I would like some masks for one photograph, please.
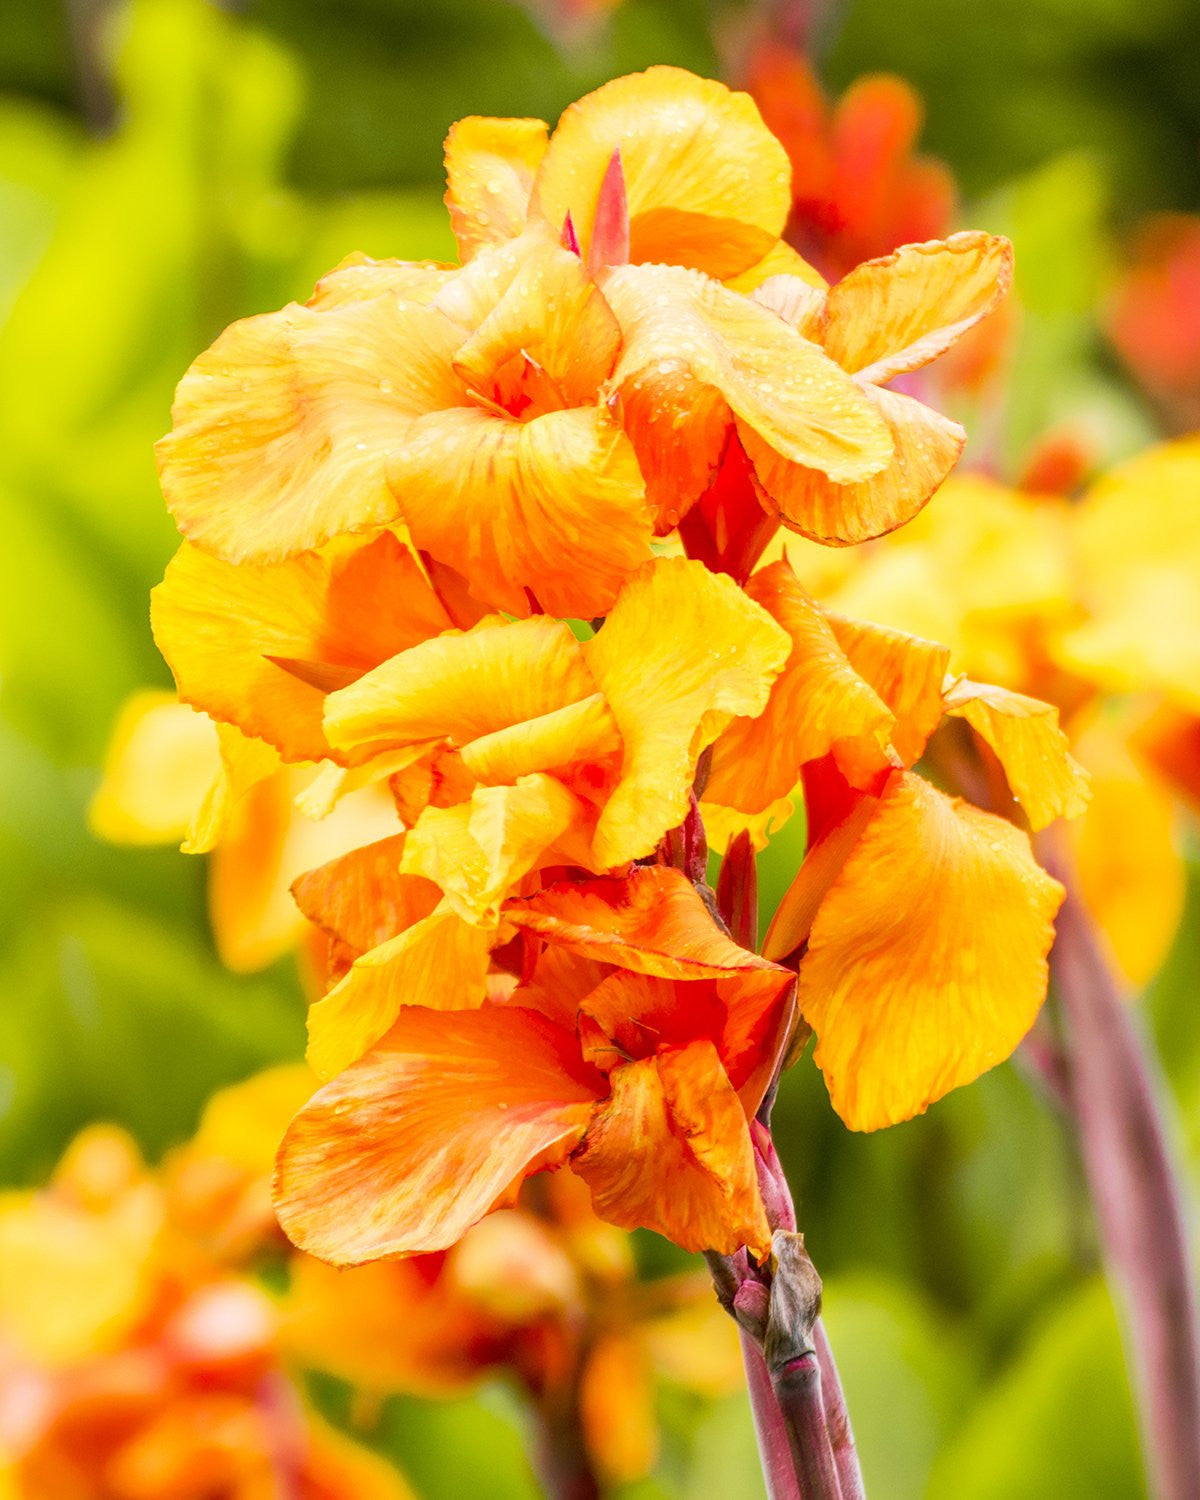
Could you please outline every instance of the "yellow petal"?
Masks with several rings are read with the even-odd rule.
[[[520,1174],[568,1153],[584,1131],[599,1089],[599,1079],[579,1063],[575,1038],[534,1012],[510,1006],[470,1011],[431,1011],[408,1007],[378,1047],[319,1091],[292,1123],[278,1158],[274,1199],[282,1224],[296,1245],[337,1265],[448,1248],[485,1214]]]
[[[457,747],[531,721],[593,696],[597,688],[579,645],[566,622],[540,617],[502,623],[491,617],[466,633],[448,632],[389,660],[351,686],[330,695],[326,710],[326,729],[332,743],[346,749],[372,743],[415,743],[444,738]]]
[[[630,260],[694,266],[716,277],[733,276],[761,260],[781,233],[790,207],[790,169],[785,151],[765,127],[751,98],[677,68],[661,66],[611,81],[569,107],[562,115],[536,177],[534,196],[537,209],[558,231],[569,211],[585,258],[589,249],[599,191],[614,150],[620,149],[630,213]]]
[[[783,630],[727,578],[712,575],[702,564],[681,559],[661,559],[643,568],[627,585],[600,633],[583,645],[584,656],[620,730],[625,749],[620,780],[601,814],[594,845],[598,866],[611,867],[650,853],[664,833],[684,820],[699,754],[737,714],[758,714],[765,706],[770,686],[787,659],[791,643]]]
[[[146,689],[130,696],[121,707],[106,754],[102,780],[88,809],[88,823],[95,836],[115,843],[150,844],[181,840],[220,765],[216,730],[210,718],[179,702],[173,692]]]
[[[857,673],[869,683],[896,718],[891,731],[891,744],[906,767],[913,765],[923,752],[927,741],[943,716],[942,692],[950,653],[945,646],[878,625],[830,614],[827,618],[838,641]],[[859,785],[862,777],[851,775],[852,771],[869,773],[878,768],[872,753],[864,763],[847,752],[839,754],[843,772]]]
[[[839,282],[829,294],[825,348],[832,357],[863,380],[878,383],[923,366],[944,352],[997,305],[1012,283],[1012,250],[1008,240],[974,230],[951,235],[947,240],[903,246],[890,255],[863,263]]]
[[[715,744],[704,799],[752,814],[766,810],[774,801],[787,797],[799,781],[801,766],[828,753],[838,740],[862,740],[875,746],[875,770],[887,764],[886,748],[895,715],[851,663],[822,611],[804,590],[785,561],[757,571],[749,581],[746,592],[786,630],[792,643],[787,665],[772,688],[765,711],[756,718],[736,718]]]
[[[802,338],[772,311],[694,271],[668,266],[629,266],[612,271],[604,279],[604,293],[620,324],[626,344],[611,381],[622,397],[625,425],[636,448],[650,495],[665,524],[673,524],[707,486],[724,449],[732,416],[747,450],[806,465],[847,481],[880,471],[891,457],[891,442],[885,426],[861,391],[819,348]]]
[[[320,279],[306,305],[324,311],[360,302],[367,298],[385,294],[408,301],[428,304],[457,269],[441,262],[423,261],[375,260],[358,252],[347,257],[335,268]]]
[[[340,686],[451,624],[411,553],[387,531],[367,543],[341,543],[273,565],[230,564],[185,543],[169,565],[163,583],[153,591],[151,615],[156,642],[173,669],[181,698],[250,735],[274,745],[285,759],[315,761],[333,754],[321,726],[326,684]]]
[[[609,1077],[613,1095],[599,1107],[571,1166],[588,1183],[598,1215],[621,1228],[651,1228],[689,1251],[715,1250],[729,1255],[745,1245],[761,1257],[771,1237],[759,1193],[747,1120],[711,1043],[699,1039],[685,1047],[664,1049],[653,1057],[619,1065]]]
[[[622,337],[615,316],[579,257],[542,233],[530,232],[517,244],[480,258],[459,280],[479,282],[478,312],[488,309],[455,355],[454,368],[469,387],[507,408],[515,389],[528,398],[535,409],[581,406],[594,403],[600,386],[613,370]],[[508,373],[518,360],[525,371],[521,380]],[[451,304],[447,295],[440,304],[448,310]]]
[[[484,784],[510,783],[535,771],[560,772],[578,764],[594,765],[618,755],[622,747],[617,725],[601,694],[597,693],[534,719],[484,735],[464,747],[461,758],[468,771]]]
[[[823,292],[826,288],[826,282],[819,272],[785,241],[779,240],[761,260],[736,276],[723,278],[730,289],[749,294],[757,291],[772,278],[782,276],[799,280],[808,286]]]
[[[446,808],[427,807],[407,836],[402,872],[423,875],[443,889],[448,905],[469,923],[495,924],[501,903],[523,876],[547,862],[562,862],[564,852],[574,855],[573,864],[585,856],[586,844],[577,849],[573,843],[586,839],[587,823],[580,802],[559,782],[547,774],[524,775],[514,786],[477,787],[469,802]],[[578,841],[570,838],[577,828],[581,830]]]
[[[540,120],[525,118],[495,118],[472,116],[458,120],[451,128],[444,145],[447,180],[446,202],[461,259],[466,263],[482,248],[519,234],[525,223],[535,172],[546,151],[548,125]]]
[[[1187,882],[1186,866],[1180,850],[1178,820],[1171,796],[1163,786],[1148,776],[1128,750],[1120,724],[1103,717],[1085,728],[1074,749],[1090,776],[1092,798],[1084,816],[1067,827],[1082,896],[1103,931],[1122,973],[1133,986],[1144,986],[1158,973],[1176,936],[1183,915]]]
[[[815,1057],[825,1076],[834,1107],[851,1129],[872,1130],[918,1115],[932,1102],[1007,1058],[1029,1029],[1045,997],[1048,953],[1063,889],[1035,865],[1026,835],[1001,819],[946,796],[908,773],[880,804],[819,909],[800,968],[798,1002],[819,1037]]]
[[[1059,726],[1058,709],[1035,698],[960,677],[945,695],[946,712],[966,719],[998,756],[1013,793],[1024,809],[1035,831],[1060,817],[1075,818],[1085,810],[1089,800],[1087,772],[1068,754],[1068,741]]]
[[[388,297],[368,296],[325,311],[295,306],[233,324],[191,367],[179,385],[173,410],[173,431],[158,446],[160,476],[169,508],[184,536],[230,562],[276,562],[344,533],[379,527],[395,519],[400,507],[386,480],[387,453],[400,444],[413,416],[453,404],[464,396],[450,363],[463,331],[436,310]]]
[[[1065,638],[1059,655],[1066,665],[1109,688],[1124,692],[1157,688],[1173,695],[1181,707],[1200,712],[1200,518],[1195,500],[1200,477],[1200,435],[1158,445],[1112,472],[1093,487],[1073,513],[1073,543],[1079,581],[1090,618]]]
[[[208,853],[220,843],[234,822],[241,799],[256,785],[280,771],[283,762],[275,748],[261,740],[245,736],[234,725],[216,724],[216,731],[219,753],[219,763],[206,792],[194,813],[181,846],[183,853]]]
[[[389,481],[403,501],[404,516],[416,544],[470,578],[473,593],[497,607],[522,616],[531,612],[529,592],[548,613],[588,619],[609,609],[624,578],[648,556],[651,531],[642,478],[630,441],[602,406],[550,411],[524,423],[473,407],[442,411],[413,423],[388,466]]]
[[[417,1005],[432,1009],[470,1009],[481,1005],[485,997],[489,950],[487,935],[449,911],[437,911],[415,921],[410,927],[359,957],[332,991],[309,1008],[307,1061],[315,1074],[324,1081],[335,1076],[373,1047],[395,1022],[403,1005]]]
[[[965,430],[957,423],[905,395],[867,385],[862,391],[892,441],[892,455],[885,467],[857,482],[839,483],[815,467],[785,460],[752,434],[742,433],[747,450],[755,466],[760,485],[785,526],[811,539],[831,545],[849,545],[879,537],[905,524],[923,508],[958,460],[965,442]]]

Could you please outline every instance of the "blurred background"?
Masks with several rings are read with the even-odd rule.
[[[700,0],[632,0],[611,7],[456,0],[4,0],[0,22],[0,958],[0,1179],[15,1186],[43,1180],[76,1130],[94,1119],[126,1125],[152,1161],[191,1133],[211,1091],[304,1050],[304,997],[294,958],[235,974],[216,956],[205,906],[206,863],[165,847],[111,847],[88,832],[87,815],[118,708],[134,689],[171,686],[148,633],[147,598],[176,542],[155,482],[152,442],[168,428],[172,387],[189,362],[232,319],[306,296],[317,276],[352,250],[393,257],[453,257],[442,199],[441,142],[451,121],[468,113],[556,116],[599,81],[661,61],[727,77],[736,64],[746,13]],[[1143,1496],[1136,1432],[1113,1306],[1099,1273],[1091,1219],[1067,1137],[1018,1064],[1002,1067],[910,1124],[869,1138],[847,1134],[830,1110],[819,1077],[807,1064],[788,1077],[775,1118],[809,1246],[826,1279],[828,1313],[873,1500],[1024,1500]],[[1200,211],[1200,10],[1192,0],[854,0],[827,13],[817,67],[833,95],[864,73],[887,70],[908,79],[926,103],[921,149],[947,162],[960,187],[959,222],[1014,238],[1023,313],[1003,410],[988,438],[995,471],[1015,482],[1044,433],[1074,433],[1090,471],[1194,424],[1184,399],[1137,375],[1114,327],[1116,301],[1146,243],[1148,216]],[[396,1394],[364,1418],[330,1380],[314,1384],[315,1400],[402,1468],[421,1497],[537,1495],[522,1452],[522,1413],[503,1381],[440,1402]],[[762,1492],[744,1399],[701,1396],[664,1382],[657,1396],[662,1449],[652,1474],[615,1491],[631,1500],[719,1500]],[[1194,1187],[1200,1176],[1200,888],[1193,877],[1179,937],[1139,1004],[1168,1080],[1172,1123]],[[685,1259],[662,1241],[638,1235],[634,1250],[645,1275],[677,1270]],[[785,832],[765,856],[766,896],[778,895],[798,856]],[[1179,293],[1200,321],[1200,268]]]

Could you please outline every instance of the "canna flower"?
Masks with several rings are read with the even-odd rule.
[[[550,140],[541,121],[466,119],[447,138],[448,202],[463,265],[348,260],[320,283],[309,303],[235,324],[194,365],[178,388],[173,430],[158,449],[164,492],[180,528],[196,547],[229,564],[279,565],[348,535],[369,535],[401,521],[418,550],[490,609],[591,618],[610,609],[623,582],[650,557],[653,532],[668,532],[708,489],[731,443],[745,448],[764,499],[783,524],[840,543],[895,525],[927,498],[932,470],[952,462],[950,434],[869,387],[934,356],[932,300],[950,299],[961,332],[1007,284],[1005,242],[980,238],[913,274],[907,261],[882,289],[869,271],[864,296],[885,302],[882,333],[901,340],[879,348],[836,311],[845,300],[832,293],[826,350],[748,291],[780,271],[799,289],[821,280],[779,241],[788,207],[788,160],[747,97],[669,67],[609,83],[567,110]],[[883,474],[886,504],[868,485]]]
[[[686,1248],[731,1251],[745,1244],[765,1254],[769,1241],[748,1124],[766,1088],[793,976],[738,947],[722,934],[692,884],[676,870],[648,865],[621,879],[563,883],[505,905],[505,919],[541,951],[528,978],[502,999],[472,1010],[405,1006],[378,1046],[323,1087],[294,1119],[280,1151],[276,1182],[276,1208],[292,1242],[337,1265],[443,1249],[455,1243],[530,1174],[567,1165],[589,1185],[597,1214],[612,1224],[655,1228]]]
[[[210,1493],[241,1500],[284,1491],[307,1500],[404,1500],[411,1491],[387,1465],[334,1432],[304,1409],[280,1367],[278,1315],[271,1301],[252,1284],[214,1267],[174,1232],[160,1185],[144,1167],[130,1138],[109,1127],[92,1127],[75,1140],[47,1189],[0,1198],[0,1480],[15,1500],[71,1495],[82,1500],[170,1500]]]
[[[862,261],[887,255],[901,245],[943,237],[949,231],[955,212],[956,188],[947,166],[930,158],[912,155],[924,115],[921,100],[907,82],[887,74],[861,77],[832,108],[804,56],[779,43],[764,43],[755,50],[747,68],[747,86],[768,127],[786,149],[792,168],[791,202],[786,237],[801,253],[828,278],[838,280]]]
[[[715,744],[705,798],[752,821],[773,810],[802,779],[808,820],[808,853],[768,932],[765,952],[780,959],[800,949],[797,1007],[818,1038],[815,1055],[839,1115],[855,1129],[874,1129],[908,1118],[1009,1055],[1033,1022],[1046,992],[1046,961],[1062,889],[1037,867],[1026,835],[1003,819],[941,792],[910,771],[945,714],[964,720],[996,759],[1033,827],[1079,813],[1086,803],[1086,776],[1069,757],[1054,707],[1008,690],[948,676],[949,651],[921,638],[827,614],[804,590],[785,561],[756,572],[746,588],[788,630],[794,648],[763,715],[736,721]]]

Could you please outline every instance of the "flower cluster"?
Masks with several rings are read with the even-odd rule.
[[[303,811],[333,817],[359,798],[333,853],[293,882],[297,906],[324,938],[322,994],[311,1007],[309,1062],[325,1084],[295,1117],[278,1157],[275,1205],[292,1240],[335,1264],[445,1251],[534,1176],[561,1168],[583,1180],[602,1220],[657,1230],[688,1249],[766,1254],[771,1234],[752,1122],[801,1026],[811,1027],[834,1105],[851,1126],[870,1130],[909,1117],[1010,1054],[1038,1012],[1060,888],[1036,866],[1024,830],[942,793],[912,769],[944,715],[963,722],[999,760],[1033,827],[1080,809],[1087,794],[1050,706],[950,674],[946,648],[826,611],[805,591],[784,555],[758,566],[780,527],[830,547],[866,542],[914,518],[958,461],[965,433],[903,388],[997,305],[1011,277],[1008,243],[979,233],[905,246],[827,285],[781,238],[791,205],[788,158],[748,97],[670,68],[610,83],[567,110],[552,136],[538,120],[464,119],[447,138],[448,202],[461,265],[348,259],[323,279],[308,303],[233,325],[185,375],[159,461],[167,502],[186,539],[154,596],[153,625],[184,702],[217,723],[222,769],[192,829],[192,847],[218,846],[254,789],[304,769]],[[758,954],[732,915],[749,840],[804,797],[809,850]],[[704,825],[737,837],[721,904],[706,886]]]

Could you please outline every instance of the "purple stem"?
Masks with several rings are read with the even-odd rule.
[[[1127,1344],[1131,1346],[1138,1396],[1145,1463],[1153,1495],[1159,1500],[1196,1500],[1200,1495],[1200,1335],[1183,1206],[1163,1124],[1159,1084],[1132,1014],[1122,999],[1084,907],[1073,893],[1070,867],[1059,840],[1043,834],[1038,845],[1043,864],[1068,888],[1050,961],[1065,1033],[1066,1085],[1108,1271],[1124,1305]]]
[[[811,1500],[802,1488],[796,1474],[788,1428],[782,1413],[759,1344],[743,1329],[738,1329],[761,1464],[768,1500]]]
[[[820,1368],[827,1428],[843,1500],[865,1500],[865,1491],[851,1423],[835,1359],[822,1319],[818,1318],[814,1324],[813,1339]]]

